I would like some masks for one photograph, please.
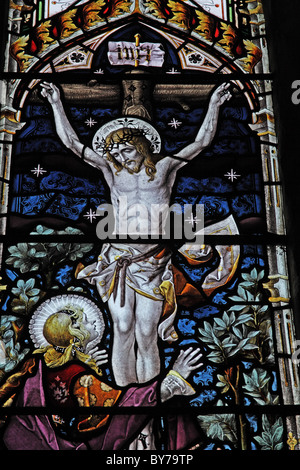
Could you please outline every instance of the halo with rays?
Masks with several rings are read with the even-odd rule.
[[[103,156],[105,149],[105,142],[108,135],[112,132],[121,129],[125,128],[138,129],[142,131],[144,136],[148,139],[151,144],[151,151],[154,153],[159,153],[161,149],[161,138],[157,130],[150,124],[144,120],[133,117],[123,117],[110,121],[102,126],[95,134],[92,142],[93,150],[97,153]]]
[[[39,348],[49,346],[48,342],[44,336],[43,331],[44,325],[47,319],[53,314],[71,305],[72,306],[82,309],[86,317],[89,322],[94,322],[96,332],[97,330],[98,336],[88,345],[91,347],[99,343],[104,333],[105,325],[102,312],[96,304],[92,301],[83,296],[76,294],[67,294],[63,295],[59,295],[48,299],[41,303],[34,313],[29,324],[29,332],[33,343],[36,348]]]

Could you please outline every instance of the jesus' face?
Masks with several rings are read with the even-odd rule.
[[[123,128],[116,131],[114,131],[106,137],[105,142],[107,159],[112,162],[117,171],[116,175],[124,168],[131,174],[137,173],[144,167],[150,182],[154,179],[156,171],[155,162],[157,159],[157,155],[154,156],[152,152],[151,153],[150,143],[141,130],[129,128]]]
[[[144,156],[140,154],[137,150],[135,146],[129,143],[121,143],[119,144],[114,144],[113,148],[110,151],[110,155],[119,163],[130,173],[138,173],[142,166],[144,160]]]

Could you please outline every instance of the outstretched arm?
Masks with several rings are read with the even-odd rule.
[[[42,89],[41,94],[43,97],[47,99],[52,108],[53,112],[56,130],[59,137],[64,145],[71,150],[78,156],[84,158],[84,161],[103,171],[105,178],[110,185],[112,174],[110,168],[106,160],[95,152],[90,147],[85,147],[83,143],[81,143],[66,114],[60,97],[60,91],[53,83],[42,82],[40,85]]]
[[[42,82],[40,86],[42,87],[41,95],[47,99],[51,106],[53,111],[55,123],[56,130],[58,135],[62,142],[65,146],[73,151],[76,155],[81,156],[84,145],[80,141],[75,131],[71,125],[67,117],[60,97],[60,93],[58,88],[52,83]]]
[[[197,156],[200,152],[211,144],[216,133],[218,123],[219,111],[223,103],[231,99],[232,96],[229,90],[230,83],[224,83],[214,91],[211,97],[205,118],[197,134],[194,142],[190,144],[173,156],[178,158],[173,160],[174,164],[172,165],[178,168],[185,164]],[[180,158],[182,158],[183,162],[180,162]]]

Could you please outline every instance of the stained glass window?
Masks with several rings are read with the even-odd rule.
[[[297,447],[299,421],[291,406],[299,404],[299,380],[296,353],[295,315],[288,268],[286,222],[275,115],[272,96],[274,77],[271,73],[263,7],[265,2],[241,0],[11,0],[7,5],[1,88],[1,287],[0,347],[1,449],[6,450],[66,450],[151,451],[155,452],[184,451],[186,456],[202,450],[285,450]]]

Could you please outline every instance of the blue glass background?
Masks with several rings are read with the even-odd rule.
[[[18,221],[17,216],[39,220],[46,220],[50,223],[63,222],[77,224],[89,233],[95,230],[93,225],[84,217],[90,209],[94,212],[101,203],[110,201],[109,192],[101,173],[94,170],[90,171],[87,165],[80,164],[75,156],[63,146],[56,135],[52,116],[47,106],[41,105],[27,105],[24,115],[27,119],[26,125],[18,134],[14,148],[13,177],[11,200],[11,212]],[[242,233],[245,229],[255,232],[264,230],[264,210],[261,177],[260,160],[257,156],[257,142],[248,125],[249,116],[245,107],[225,107],[222,111],[218,133],[212,145],[179,172],[173,191],[172,203],[187,204],[204,204],[206,222],[218,221],[231,213],[235,218]],[[185,112],[175,107],[156,108],[153,120],[162,137],[163,146],[162,153],[166,155],[172,154],[193,140],[203,120],[205,110],[199,107]],[[118,109],[104,108],[93,106],[68,106],[69,117],[82,142],[90,145],[94,133],[102,124],[119,115]],[[37,176],[33,171],[39,165],[46,172]],[[181,123],[176,129],[169,125],[173,118]],[[227,174],[232,170],[238,176],[231,181]],[[89,118],[95,120],[95,125],[90,127],[86,123]]]

